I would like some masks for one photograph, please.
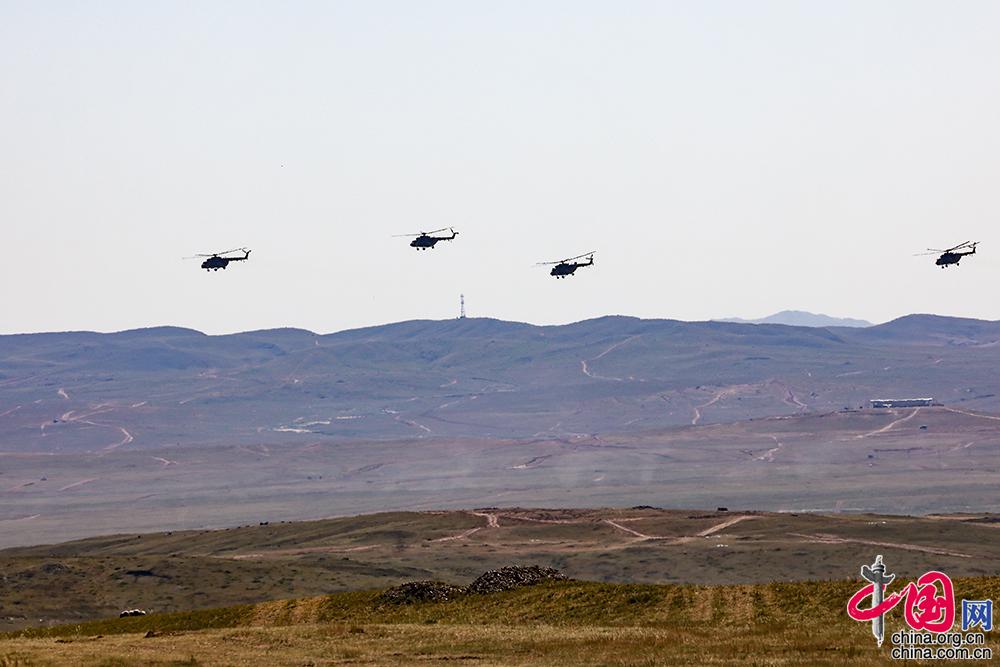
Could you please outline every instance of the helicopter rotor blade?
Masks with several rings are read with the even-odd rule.
[[[212,253],[199,253],[192,256],[186,257],[181,258],[183,259],[190,259],[203,258],[218,257],[232,253],[237,252],[247,252],[247,248],[242,247],[238,248],[224,251]]]
[[[970,245],[971,241],[967,241],[946,250],[943,252],[951,252],[956,250],[961,249],[969,245]]]
[[[448,230],[454,232],[453,228],[442,228],[427,232],[423,231],[418,233],[408,234],[393,235],[392,238],[409,237],[417,237],[426,235],[430,235],[434,234]]]
[[[534,265],[536,266],[541,266],[558,264],[570,262],[577,259],[588,257],[592,258],[596,251],[592,251],[577,256],[563,259],[557,261],[547,262],[541,262]]]

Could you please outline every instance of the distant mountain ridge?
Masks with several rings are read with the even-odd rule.
[[[79,332],[0,336],[0,451],[95,451],[183,444],[226,444],[316,438],[383,440],[437,437],[533,438],[647,431],[672,427],[856,407],[871,398],[926,396],[980,410],[1000,410],[1000,322],[913,314],[881,325],[862,328],[655,320],[610,316],[559,326],[539,326],[483,318],[408,321],[323,335],[292,328],[210,336],[188,329],[161,327],[106,334]]]
[[[872,327],[873,323],[860,319],[831,317],[827,315],[795,310],[785,310],[763,318],[755,319],[727,318],[716,321],[752,324],[777,324],[793,326],[816,327]]]
[[[1000,400],[1000,322],[913,314],[881,325],[862,328],[654,320],[609,316],[555,327],[477,318],[411,321],[321,335],[299,329],[276,329],[217,336],[169,326],[107,334],[81,332],[0,336],[0,496],[0,544],[37,543],[98,533],[137,533],[156,525],[168,530],[400,509],[521,505],[740,507],[794,511],[824,508],[848,511],[951,512],[1000,507],[996,481]],[[857,409],[873,398],[933,397],[940,407],[897,410]]]

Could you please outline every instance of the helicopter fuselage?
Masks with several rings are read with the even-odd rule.
[[[570,275],[573,275],[578,268],[593,265],[593,260],[581,263],[575,262],[561,262],[557,264],[551,269],[550,274],[551,275],[558,278],[563,278]]]
[[[246,251],[245,257],[223,257],[216,255],[211,256],[202,262],[201,267],[206,270],[212,270],[225,269],[230,262],[244,261],[248,259],[250,252]]]
[[[230,259],[214,256],[207,259],[201,264],[201,268],[208,270],[212,270],[225,269]]]
[[[440,241],[449,241],[454,239],[458,235],[454,232],[451,236],[443,237],[437,237],[425,234],[423,234],[412,240],[409,245],[420,250],[429,249],[433,249],[436,243]]]
[[[975,254],[975,249],[968,252],[944,252],[936,261],[936,265],[940,266],[944,268],[951,265],[958,265],[962,258],[963,257],[968,255]]]

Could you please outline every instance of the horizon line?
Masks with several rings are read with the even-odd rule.
[[[115,330],[74,329],[20,332],[0,332],[0,337],[58,335],[75,334],[110,335],[144,332],[159,329],[171,329],[185,331],[208,337],[221,337],[287,330],[303,332],[319,337],[419,322],[434,323],[457,322],[463,320],[485,320],[537,328],[551,328],[569,326],[611,318],[629,319],[647,322],[675,322],[687,324],[703,324],[714,323],[744,326],[778,326],[809,329],[843,328],[864,329],[877,327],[911,317],[923,316],[945,319],[994,323],[1000,321],[931,313],[910,313],[882,322],[873,323],[863,326],[839,326],[834,324],[819,326],[787,324],[738,318],[717,318],[702,320],[683,320],[666,317],[646,318],[621,314],[610,314],[556,324],[539,324],[521,321],[477,316],[462,318],[458,317],[442,319],[414,319],[393,321],[348,328],[322,333],[296,326],[283,326],[216,333],[207,333],[195,328],[179,325],[163,324]],[[755,320],[760,320],[786,313],[799,313],[842,320],[867,321],[856,318],[843,318],[814,313],[807,311],[785,310]]]

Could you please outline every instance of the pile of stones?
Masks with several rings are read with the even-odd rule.
[[[500,569],[487,571],[466,588],[466,592],[472,594],[488,594],[511,590],[521,587],[535,585],[544,581],[555,580],[564,580],[568,578],[556,569],[536,566],[528,566],[526,567],[504,567]]]
[[[382,593],[377,600],[378,604],[406,605],[424,602],[445,602],[457,598],[465,593],[465,589],[442,582],[425,580],[406,583],[389,589]]]
[[[428,602],[446,602],[468,594],[482,595],[501,592],[552,580],[567,580],[564,575],[556,569],[536,566],[513,566],[485,572],[466,588],[455,586],[439,581],[420,581],[410,582],[388,589],[376,598],[376,604],[407,605]]]

